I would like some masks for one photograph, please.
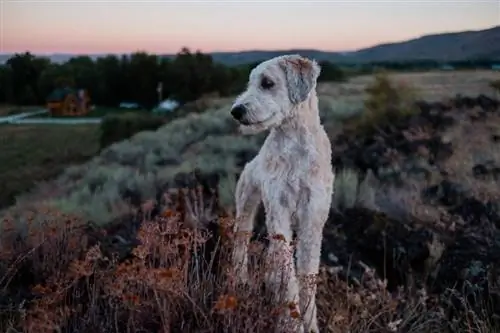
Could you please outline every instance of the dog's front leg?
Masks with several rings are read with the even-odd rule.
[[[301,314],[299,304],[299,288],[295,270],[294,255],[294,249],[292,243],[291,217],[288,211],[275,212],[271,209],[270,213],[266,213],[266,224],[269,236],[269,244],[266,263],[266,284],[271,289],[274,294],[274,298],[278,306],[285,306],[284,311],[279,321],[277,332],[304,332],[300,320]]]
[[[323,203],[323,205],[315,205],[314,203],[321,202],[319,197],[317,200],[311,199],[309,204],[302,209],[297,239],[297,247],[296,251],[297,261],[297,276],[299,280],[300,292],[300,308],[303,314],[304,327],[306,332],[311,332],[318,333],[319,331],[317,320],[316,297],[317,283],[317,278],[319,271],[323,228],[328,216],[329,201]]]
[[[235,196],[236,204],[236,220],[234,226],[235,237],[234,241],[233,264],[236,271],[237,278],[239,283],[247,283],[248,279],[248,247],[253,229],[255,216],[261,199],[260,191],[256,183],[252,179],[252,165],[250,162],[244,169],[237,184]]]

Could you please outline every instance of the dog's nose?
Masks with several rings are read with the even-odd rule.
[[[240,104],[232,108],[231,113],[232,116],[237,120],[241,120],[247,111],[246,107],[244,105]]]

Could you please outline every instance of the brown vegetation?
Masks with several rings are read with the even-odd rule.
[[[143,332],[269,332],[275,327],[277,315],[286,308],[294,308],[296,304],[272,303],[263,283],[265,268],[259,261],[264,246],[263,239],[254,240],[251,247],[252,277],[247,285],[236,285],[228,259],[232,246],[232,219],[215,205],[209,212],[223,214],[214,220],[203,219],[199,212],[188,209],[204,190],[211,192],[212,196],[205,196],[205,205],[218,196],[203,184],[191,184],[189,189],[170,191],[170,204],[152,214],[152,206],[146,207],[125,224],[116,224],[103,228],[89,225],[78,218],[42,207],[24,214],[27,221],[27,228],[21,232],[9,217],[5,218],[0,249],[0,269],[3,274],[0,279],[1,303],[0,330],[4,332]],[[410,293],[402,289],[392,294],[387,288],[387,282],[380,279],[375,271],[361,262],[353,263],[353,268],[362,268],[361,280],[341,278],[335,268],[323,268],[320,274],[318,296],[319,319],[328,332],[445,332],[447,314],[453,307],[445,308],[434,296],[426,295],[424,291]],[[465,319],[470,327],[466,332],[494,332],[486,330],[487,320],[472,314]],[[124,231],[133,221],[138,222],[136,231]],[[291,324],[298,322],[292,313]]]

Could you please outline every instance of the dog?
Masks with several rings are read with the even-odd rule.
[[[254,134],[267,130],[271,130],[257,156],[245,166],[237,183],[235,194],[236,216],[235,231],[237,235],[233,256],[233,262],[239,281],[243,283],[248,280],[248,247],[258,206],[262,201],[266,214],[266,225],[270,238],[266,259],[272,268],[266,275],[266,282],[277,291],[285,283],[285,301],[289,304],[298,304],[298,310],[288,309],[288,315],[295,311],[302,319],[298,332],[319,332],[316,311],[316,279],[319,269],[323,228],[329,213],[333,193],[334,175],[331,162],[331,143],[320,121],[316,88],[321,69],[317,62],[295,54],[276,57],[261,63],[250,72],[247,89],[235,99],[230,115],[238,122],[242,134]],[[295,248],[296,262],[294,264],[292,238],[296,232]]]

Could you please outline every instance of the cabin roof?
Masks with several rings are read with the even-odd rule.
[[[70,94],[75,94],[77,97],[77,90],[70,88],[65,87],[67,88],[60,88],[53,90],[51,94],[47,97],[47,101],[50,102],[58,102],[62,101]]]

